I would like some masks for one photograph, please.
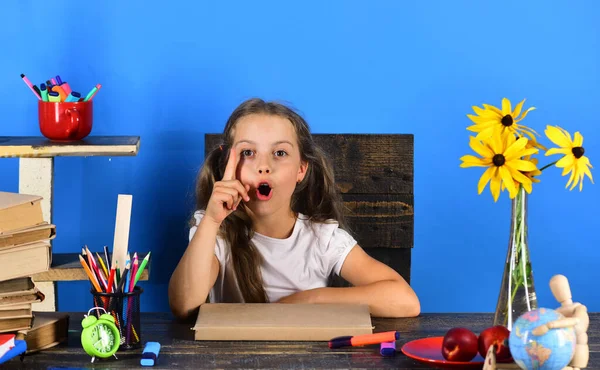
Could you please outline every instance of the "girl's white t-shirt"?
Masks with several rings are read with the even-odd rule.
[[[292,233],[287,239],[276,239],[255,232],[252,241],[263,258],[261,269],[263,282],[269,302],[275,302],[281,298],[297,292],[322,287],[326,287],[332,274],[339,274],[346,257],[357,242],[349,233],[339,227],[338,223],[333,220],[327,223],[319,223],[310,221],[306,215],[299,214]],[[220,265],[220,270],[215,283],[209,294],[210,303],[243,303],[244,300],[240,291],[232,264],[230,247],[223,238],[217,237],[215,248],[215,253]],[[197,224],[190,229],[189,238],[190,242],[195,233],[198,225],[204,215],[204,211],[195,211],[194,216]]]

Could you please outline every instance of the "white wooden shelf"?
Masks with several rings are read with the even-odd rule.
[[[52,223],[54,171],[54,157],[63,156],[78,156],[82,157],[95,156],[136,156],[139,150],[140,142],[140,136],[88,136],[82,140],[68,142],[52,141],[42,136],[0,136],[0,158],[19,158],[19,193],[38,195],[42,197],[42,209],[45,221]],[[55,281],[66,281],[69,273],[73,273],[71,280],[79,280],[78,275],[83,279],[83,270],[79,271],[67,262],[61,266],[70,266],[74,268],[61,269],[52,267],[48,273],[34,276],[36,283],[45,295],[45,301],[34,305],[34,311],[56,311],[56,286]],[[61,254],[53,254],[53,261],[58,258],[57,264],[61,259]],[[59,235],[61,226],[57,224],[57,235]]]

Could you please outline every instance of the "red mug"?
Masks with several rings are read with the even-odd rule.
[[[38,100],[38,115],[40,131],[47,139],[58,141],[73,141],[80,140],[89,135],[92,129],[93,121],[93,104],[91,100],[86,102],[46,102]]]

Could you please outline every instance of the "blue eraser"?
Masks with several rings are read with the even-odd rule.
[[[141,365],[144,366],[154,366],[158,357],[160,349],[160,343],[156,342],[147,342],[145,346],[142,354]]]

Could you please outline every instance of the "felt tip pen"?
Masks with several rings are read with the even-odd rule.
[[[48,99],[48,90],[45,83],[42,83],[40,84],[41,92],[42,101],[46,102],[50,101]]]
[[[72,91],[72,90],[67,82],[62,82],[58,85],[64,90],[67,95],[71,93]]]
[[[34,93],[38,99],[39,100],[41,100],[41,96],[39,95],[38,94],[34,88],[33,85],[25,75],[26,74],[22,74],[20,75],[22,79],[31,90]]]
[[[141,362],[140,364],[143,366],[154,366],[156,362],[159,355],[161,345],[157,342],[147,342],[143,350]]]
[[[58,74],[55,78],[58,85],[61,85],[63,82]]]
[[[68,96],[65,102],[76,102],[81,98],[81,94],[77,92],[71,92]]]
[[[95,85],[91,90],[86,96],[84,99],[84,101],[86,101],[90,100],[92,96],[96,93],[97,89],[97,88]]]
[[[59,93],[59,94],[61,101],[65,101],[67,99],[67,95],[64,90],[63,90],[61,86],[56,85],[52,87],[51,90]]]
[[[389,342],[397,340],[400,338],[399,332],[395,331],[389,331],[380,333],[359,335],[355,336],[347,336],[337,337],[330,340],[328,345],[330,349],[351,346],[360,346],[372,344],[378,344],[384,342]]]
[[[48,93],[49,97],[48,96],[49,102],[59,102],[61,101],[59,93],[54,91],[52,91]]]
[[[396,351],[396,343],[395,341],[392,341],[388,342],[382,342],[380,345],[380,355],[386,357],[390,356],[394,356]]]
[[[57,85],[56,79],[55,78],[51,78],[51,81],[53,85]]]
[[[85,98],[84,101],[88,101],[92,99],[102,86],[100,85],[102,84],[97,84],[88,94]]]

